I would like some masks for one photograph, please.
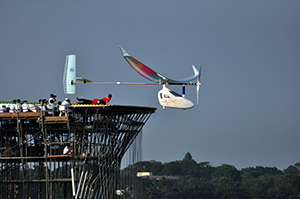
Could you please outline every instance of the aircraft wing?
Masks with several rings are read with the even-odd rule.
[[[137,72],[142,76],[147,79],[154,82],[159,82],[163,80],[167,80],[168,78],[162,75],[161,75],[137,60],[131,56],[120,46],[120,48],[123,54],[123,56],[125,59],[133,69]]]
[[[166,83],[168,82],[170,84],[179,84],[188,83],[196,79],[197,79],[198,75],[199,75],[199,71],[193,66],[194,75],[190,77],[180,80],[173,80],[167,77],[156,72],[139,61],[131,56],[120,46],[120,49],[125,59],[134,70],[140,74],[140,75],[149,80],[158,83]]]

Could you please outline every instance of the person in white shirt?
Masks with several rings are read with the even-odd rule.
[[[65,99],[59,107],[60,115],[59,113],[60,118],[62,115],[66,116],[68,106],[71,104],[70,99],[66,98]]]
[[[47,108],[46,106],[47,100],[46,99],[39,99],[39,111],[46,112]]]
[[[57,101],[56,100],[57,95],[51,94],[49,100],[50,103],[50,100],[53,100],[53,103]]]
[[[26,103],[29,101],[25,100],[24,99],[22,106],[23,113],[24,112],[30,112],[31,111],[29,105]]]
[[[7,106],[3,105],[0,110],[0,113],[5,113],[6,111],[6,107]]]
[[[20,99],[18,99],[17,101],[16,99],[15,111],[17,112],[21,112],[22,110],[21,111],[22,107],[20,101]]]
[[[56,107],[55,112],[55,116],[59,116],[60,108],[60,107],[62,103],[61,101],[58,101]]]
[[[50,115],[54,116],[54,110],[55,108],[54,101],[55,100],[51,99],[50,98],[49,103],[47,106],[49,116]]]
[[[16,100],[14,99],[12,104],[10,104],[9,108],[10,108],[9,112],[12,113],[14,113],[16,108]]]
[[[70,147],[70,146],[69,142],[64,149],[63,151],[63,155],[71,155],[71,151],[69,147]]]

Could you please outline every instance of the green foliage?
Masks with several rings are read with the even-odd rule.
[[[237,198],[235,199],[241,198],[242,194],[240,193],[242,192],[241,187],[241,176],[240,171],[239,171],[233,166],[225,164],[219,167],[218,167],[216,171],[212,174],[212,182],[214,186],[214,188],[213,195],[217,198]]]
[[[231,165],[224,164],[220,166],[214,167],[208,162],[202,162],[198,163],[193,159],[191,154],[187,153],[181,161],[174,161],[162,164],[156,161],[147,161],[139,162],[131,166],[135,167],[138,171],[151,172],[155,175],[174,176],[178,176],[181,180],[173,180],[165,178],[156,179],[152,178],[138,178],[135,192],[139,194],[137,198],[148,199],[192,199],[196,198],[205,199],[252,199],[292,199],[300,198],[300,163],[296,163],[294,166],[290,166],[286,169],[282,171],[274,167],[251,167],[239,170]]]
[[[149,171],[150,168],[153,169],[152,172],[158,174],[160,173],[158,172],[162,172],[161,171],[163,167],[162,168],[162,164],[163,163],[159,162],[153,160],[151,161],[138,162],[133,165],[133,167],[134,167],[136,171],[143,172]]]
[[[182,160],[173,161],[168,163],[163,163],[156,161],[148,161],[138,162],[123,169],[120,173],[120,186],[133,191],[131,192],[125,191],[121,198],[128,198],[151,199],[193,199],[197,198],[202,199],[300,199],[300,162],[290,166],[282,171],[274,167],[263,167],[261,166],[245,168],[240,170],[231,165],[224,164],[220,166],[214,167],[208,162],[202,162],[198,163],[193,159],[191,154],[187,153]],[[1,180],[19,180],[23,178],[41,180],[46,178],[46,166],[41,163],[30,168],[26,163],[24,166],[25,171],[22,175],[21,169],[19,164],[1,168],[0,177]],[[71,191],[72,188],[70,183],[63,183],[53,187],[53,198],[72,198]],[[70,178],[70,165],[65,165],[47,173],[50,178]],[[38,193],[45,193],[46,191],[43,184],[38,184],[33,186],[28,186],[26,190],[26,194],[31,196],[31,198],[38,198]],[[138,178],[135,172],[151,172],[155,175],[172,176],[179,177],[180,180],[173,180],[163,177],[158,180],[155,178]],[[13,179],[8,179],[7,171],[14,171]],[[85,164],[91,171],[93,167],[97,167],[97,164]],[[22,192],[15,186],[15,191],[18,197]],[[11,188],[6,186],[2,186],[0,191]],[[129,182],[123,183],[129,179],[134,179]]]
[[[250,179],[254,179],[259,177],[263,175],[268,176],[273,176],[273,177],[277,176],[281,176],[283,173],[283,172],[274,167],[265,167],[259,166],[255,168],[251,167],[244,169],[241,170],[242,175]]]

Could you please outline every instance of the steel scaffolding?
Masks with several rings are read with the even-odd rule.
[[[121,161],[124,155],[136,138],[151,115],[155,112],[155,108],[148,107],[126,106],[72,105],[67,115],[62,117],[56,116],[47,116],[45,112],[13,113],[0,113],[0,198],[29,198],[34,199],[47,198],[123,198],[122,194],[118,193],[125,186],[130,187],[130,183],[120,182],[120,171]],[[70,143],[71,154],[63,155],[63,148]]]

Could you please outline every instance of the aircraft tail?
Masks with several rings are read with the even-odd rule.
[[[63,78],[63,83],[64,93],[67,94],[75,94],[76,89],[76,85],[71,83],[71,82],[75,82],[76,78],[76,55],[67,55],[66,57],[64,73]]]

